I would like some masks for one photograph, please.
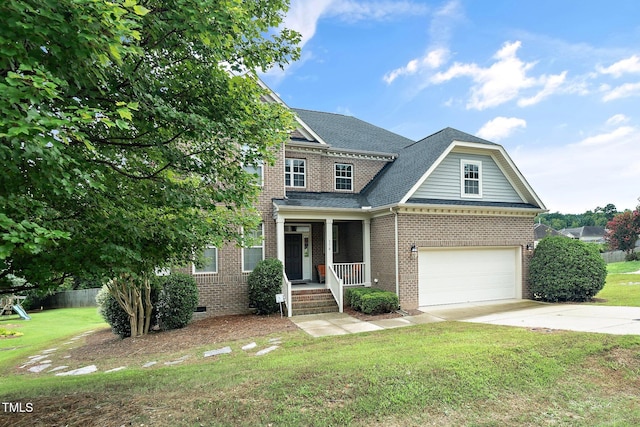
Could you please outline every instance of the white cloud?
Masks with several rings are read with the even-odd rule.
[[[290,8],[284,19],[282,27],[294,30],[301,34],[301,41],[299,45],[302,48],[315,34],[318,20],[329,8],[335,0],[326,0],[300,1],[292,0]]]
[[[385,75],[383,78],[386,83],[390,84],[397,78],[401,76],[414,74],[425,69],[437,69],[444,63],[445,63],[449,56],[449,50],[441,48],[427,52],[422,58],[413,59],[408,62],[406,66],[395,69]]]
[[[509,136],[519,128],[526,128],[526,120],[513,117],[508,118],[500,116],[495,118],[484,124],[480,130],[476,134],[478,137],[497,142],[498,141]]]
[[[620,124],[625,123],[629,121],[629,117],[623,114],[616,114],[608,119],[605,124],[609,126],[614,126]]]
[[[607,203],[613,203],[620,209],[635,207],[637,198],[640,194],[637,187],[628,183],[640,181],[640,167],[629,159],[640,159],[640,129],[634,127],[622,126],[610,132],[590,136],[578,142],[566,145],[547,146],[542,148],[535,144],[519,147],[510,153],[514,161],[551,212],[559,211],[565,213],[581,213]]]
[[[607,67],[598,66],[596,67],[597,71],[603,74],[609,74],[616,78],[628,73],[640,73],[640,56],[634,54],[633,56],[619,61]]]
[[[572,144],[578,146],[586,146],[605,145],[610,147],[614,144],[618,143],[633,134],[638,132],[636,129],[630,126],[622,126],[608,133],[604,133],[588,137],[577,143]]]
[[[411,59],[405,66],[399,67],[387,73],[383,76],[383,80],[388,84],[390,84],[399,77],[420,73],[425,71],[436,70],[449,60],[450,55],[450,51],[447,46],[452,29],[456,21],[460,20],[463,15],[460,4],[458,0],[453,0],[446,3],[440,8],[434,12],[430,25],[429,31],[430,35],[430,44],[425,54],[421,57]]]
[[[618,99],[635,96],[640,96],[640,82],[638,83],[626,83],[612,89],[607,85],[602,85],[601,89],[605,90],[606,92],[602,99],[606,102]]]
[[[497,61],[488,68],[482,68],[475,64],[465,64],[457,63],[443,73],[439,73],[431,80],[435,83],[442,83],[458,77],[471,77],[475,84],[471,89],[470,99],[467,103],[467,108],[481,110],[502,104],[517,97],[522,89],[535,85],[535,79],[527,77],[527,72],[536,64],[532,63],[526,63],[517,58],[516,53],[522,43],[518,41],[512,43],[507,43],[493,56]]]
[[[539,78],[540,83],[544,84],[543,89],[533,96],[528,98],[521,98],[518,102],[518,106],[524,107],[536,104],[548,97],[558,92],[559,88],[565,83],[566,79],[567,71],[563,71],[561,74],[548,76],[544,75]]]

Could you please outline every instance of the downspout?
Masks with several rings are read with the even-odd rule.
[[[395,280],[396,294],[400,299],[399,290],[399,247],[398,224],[398,212],[393,210],[393,208],[389,208],[391,212],[394,212],[395,218],[395,227],[394,225],[395,235]]]

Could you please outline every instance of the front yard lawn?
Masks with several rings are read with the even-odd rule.
[[[605,286],[596,296],[599,305],[623,306],[636,306],[640,307],[640,274],[630,274],[640,271],[640,261],[612,263],[607,265],[608,274]]]
[[[57,377],[52,373],[31,373],[15,367],[0,366],[5,373],[0,379],[0,401],[32,404],[31,413],[0,413],[0,425],[151,425],[155,426],[238,425],[298,426],[303,425],[351,425],[355,426],[390,425],[464,425],[485,426],[508,425],[556,425],[579,426],[640,424],[640,404],[636,396],[640,386],[640,337],[524,329],[457,322],[440,322],[412,327],[326,338],[312,338],[298,330],[195,347],[168,350],[138,360],[135,352],[119,361],[128,369],[109,373],[104,372],[103,355],[88,355],[84,363],[98,365],[99,372],[82,376]],[[268,345],[269,339],[280,341],[280,347],[263,357],[241,348],[254,339],[261,346]],[[160,363],[144,369],[140,362],[151,360],[170,360],[186,354],[191,356],[184,363],[170,366]],[[230,346],[232,353],[205,358],[202,350]],[[73,324],[74,311],[69,311],[67,323]],[[183,333],[194,333],[189,325]],[[255,317],[257,327],[262,318]]]

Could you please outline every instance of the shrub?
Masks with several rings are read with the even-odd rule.
[[[605,263],[595,247],[580,241],[557,236],[543,238],[538,245],[531,260],[529,269],[530,289],[535,299],[553,302],[568,301],[587,301],[593,298],[604,286],[607,272]]]
[[[366,314],[378,314],[391,312],[399,308],[399,303],[397,295],[391,292],[373,288],[348,288],[345,292],[345,300],[351,307]]]
[[[625,261],[634,261],[639,259],[638,256],[639,255],[635,252],[630,252],[625,255]]]
[[[345,302],[350,306],[356,310],[361,311],[361,301],[363,296],[371,293],[378,292],[382,292],[379,289],[362,287],[355,288],[347,288],[345,291]]]
[[[394,293],[386,291],[381,291],[379,292],[375,292],[362,295],[361,300],[361,311],[366,314],[375,314],[388,313],[397,310],[399,307],[398,297]]]
[[[191,320],[198,303],[199,297],[197,284],[194,277],[190,275],[182,273],[173,273],[169,275],[158,277],[156,283],[160,289],[157,302],[154,306],[155,307],[157,324],[163,330],[169,330],[182,328],[186,326]]]
[[[98,306],[98,312],[111,327],[112,332],[121,338],[125,338],[131,336],[131,329],[129,317],[125,310],[121,307],[115,298],[104,285],[96,296],[96,302]]]
[[[248,289],[249,303],[251,308],[255,308],[257,314],[269,314],[279,312],[279,306],[275,299],[275,295],[281,292],[283,275],[283,266],[280,260],[273,258],[268,258],[258,263],[248,278]]]

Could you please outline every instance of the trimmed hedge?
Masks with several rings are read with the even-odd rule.
[[[281,293],[283,276],[283,265],[280,260],[273,258],[269,258],[259,262],[249,276],[247,280],[248,287],[249,307],[256,309],[256,314],[269,314],[279,312],[280,307],[275,299],[275,295]]]
[[[580,302],[590,300],[604,287],[607,273],[606,264],[595,245],[591,245],[580,241],[558,236],[551,236],[541,240],[536,249],[530,263],[529,269],[530,289],[535,299],[553,302],[573,301]]]
[[[379,314],[393,312],[399,308],[399,303],[398,296],[394,293],[374,288],[347,288],[345,292],[345,302],[353,308],[366,314]]]
[[[112,332],[121,338],[125,338],[131,336],[131,327],[129,317],[125,310],[121,307],[113,295],[108,290],[106,286],[103,286],[96,296],[96,302],[98,306],[98,312],[111,327]]]

